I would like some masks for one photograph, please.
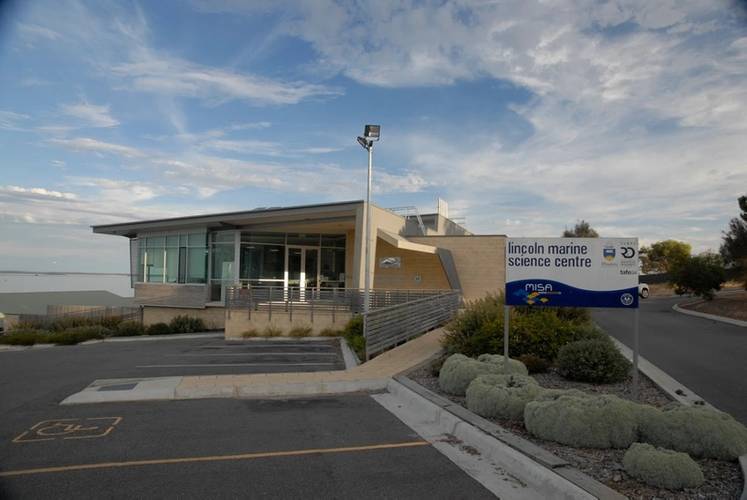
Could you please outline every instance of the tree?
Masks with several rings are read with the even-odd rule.
[[[570,230],[566,228],[561,236],[571,238],[575,237],[592,238],[596,238],[600,235],[592,228],[588,222],[582,219],[575,224],[574,228]]]
[[[729,230],[724,232],[723,242],[720,248],[720,254],[726,264],[735,269],[737,278],[743,282],[745,289],[747,289],[747,196],[741,196],[738,200],[738,205],[742,213],[739,216],[732,219],[729,224]]]
[[[644,246],[640,250],[642,269],[642,273],[673,273],[677,267],[685,263],[690,256],[691,252],[691,245],[683,242],[669,239],[654,243],[649,247]]]
[[[699,296],[707,300],[713,300],[715,292],[721,289],[721,285],[726,281],[726,272],[720,255],[713,253],[706,252],[699,255],[690,257],[673,271],[672,280],[677,294],[691,293]]]

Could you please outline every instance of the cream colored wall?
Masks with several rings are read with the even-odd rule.
[[[503,291],[505,287],[505,236],[500,235],[492,236],[482,236],[472,235],[466,236],[411,237],[407,240],[446,249],[451,252],[462,289],[464,299],[468,301],[483,297],[486,293],[495,293]]]
[[[205,323],[207,328],[211,330],[218,329],[223,329],[225,326],[225,309],[222,307],[208,307],[204,309],[194,308],[179,308],[163,307],[145,306],[143,310],[143,323],[146,327],[155,323],[169,323],[175,316],[184,315],[201,318]]]
[[[373,287],[383,289],[450,289],[449,283],[438,255],[399,249],[380,239],[378,239],[376,253],[377,257]],[[378,266],[378,258],[401,257],[401,268],[382,268]],[[418,274],[421,278],[419,283],[415,279]]]
[[[266,327],[271,326],[281,330],[283,336],[288,336],[291,329],[297,326],[312,328],[312,335],[318,336],[325,329],[341,330],[352,317],[351,312],[337,312],[333,315],[331,311],[315,311],[313,323],[309,314],[305,312],[294,312],[292,319],[289,313],[273,311],[271,319],[267,311],[253,311],[250,318],[247,311],[231,311],[230,315],[226,315],[225,332],[225,338],[241,338],[243,333],[252,330],[261,334]]]
[[[376,264],[376,249],[374,245],[379,228],[398,235],[404,232],[405,226],[405,219],[398,215],[371,204],[372,218],[371,229],[371,259],[369,268],[372,276],[375,280]],[[353,264],[351,271],[355,273],[352,279],[351,287],[363,288],[365,280],[365,217],[366,219],[365,203],[359,206],[356,217]]]

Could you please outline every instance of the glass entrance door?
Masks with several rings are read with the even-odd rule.
[[[318,289],[319,283],[319,249],[315,247],[286,246],[286,259],[285,286],[290,300],[306,300],[307,295]]]

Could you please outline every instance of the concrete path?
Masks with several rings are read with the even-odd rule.
[[[382,390],[386,388],[389,380],[395,375],[427,360],[439,352],[443,329],[437,329],[380,355],[366,363],[348,370],[328,371],[319,371],[312,373],[277,373],[168,377],[154,377],[140,380],[126,379],[97,380],[83,390],[64,399],[61,404],[73,404],[130,401],[209,398],[240,398],[320,395]]]

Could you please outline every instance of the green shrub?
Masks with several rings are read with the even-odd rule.
[[[540,373],[547,372],[551,364],[550,362],[544,359],[532,354],[523,354],[517,358],[521,363],[525,365],[527,369],[529,374]]]
[[[360,315],[355,315],[348,321],[342,331],[342,335],[346,340],[351,349],[355,352],[359,359],[364,360],[366,356],[366,343],[363,334],[363,317]]]
[[[177,315],[170,321],[169,326],[172,333],[187,333],[202,332],[206,330],[205,323],[201,318],[193,317],[186,315]]]
[[[594,383],[611,383],[623,381],[629,375],[632,365],[619,351],[615,345],[608,341],[602,340],[583,340],[569,343],[561,348],[558,354],[557,363],[561,376],[573,380]]]
[[[325,337],[338,337],[343,335],[343,331],[341,330],[337,330],[330,327],[325,327],[327,328],[322,329],[320,333],[320,336]]]
[[[705,480],[701,468],[691,457],[684,453],[659,448],[643,443],[633,443],[623,457],[623,465],[627,474],[651,486],[675,490],[700,486]]]
[[[39,320],[22,320],[24,321],[19,321],[14,324],[10,331],[21,331],[48,330],[48,322],[43,321]]]
[[[289,337],[307,337],[312,336],[313,330],[311,326],[305,325],[297,325],[292,328],[289,332]]]
[[[487,374],[504,374],[503,356],[493,355],[483,355],[476,360],[460,354],[452,354],[443,364],[439,373],[439,386],[445,392],[456,395],[464,395],[469,385],[477,376]],[[519,361],[509,359],[508,373],[518,373],[522,375],[527,375],[527,370]]]
[[[49,332],[45,330],[33,329],[28,329],[26,330],[12,330],[11,332],[0,335],[0,344],[11,345],[33,345],[37,343],[44,343],[48,342]]]
[[[484,417],[517,420],[523,419],[525,405],[536,398],[543,390],[534,379],[528,376],[516,374],[508,375],[481,375],[475,378],[469,385],[466,391],[466,402],[468,409]]]
[[[115,330],[113,330],[113,335],[118,336],[137,336],[145,334],[145,329],[139,321],[123,321],[118,324]]]
[[[171,329],[168,323],[160,322],[158,323],[154,323],[147,327],[145,331],[147,335],[167,335],[172,333]]]
[[[277,337],[282,336],[283,332],[281,329],[272,325],[268,325],[263,329],[262,336],[267,337]]]
[[[69,328],[62,331],[52,332],[48,337],[49,342],[61,345],[73,345],[90,340],[103,338],[111,335],[112,331],[100,325],[91,325],[87,326],[81,326]]]
[[[90,318],[83,316],[64,316],[53,320],[49,324],[48,329],[54,332],[59,332],[73,328],[98,325],[100,320]]]
[[[700,255],[688,257],[686,261],[672,272],[672,283],[677,294],[692,293],[701,297],[707,300],[713,300],[716,291],[720,290],[722,285],[726,280],[726,271],[721,258],[718,254],[708,253],[704,253]]]
[[[673,405],[660,411],[647,413],[640,421],[641,440],[656,446],[687,453],[692,456],[728,460],[734,460],[747,452],[747,428],[728,414],[706,408],[693,407],[681,405]]]
[[[516,307],[512,309],[509,325],[509,345],[511,355],[515,357],[525,354],[531,354],[547,360],[554,360],[560,347],[569,342],[601,335],[592,326],[588,312],[583,309]],[[472,302],[446,327],[446,334],[442,342],[447,353],[461,353],[471,357],[487,352],[503,352],[503,326],[504,300],[502,295],[489,295],[481,299]]]
[[[242,333],[241,336],[243,338],[251,338],[260,337],[260,333],[254,328],[252,328]]]
[[[588,396],[576,391],[547,391],[526,405],[524,415],[524,423],[527,430],[536,437],[575,447],[602,448],[626,448],[636,441],[638,434],[638,424],[640,412],[639,405],[611,395]]]

